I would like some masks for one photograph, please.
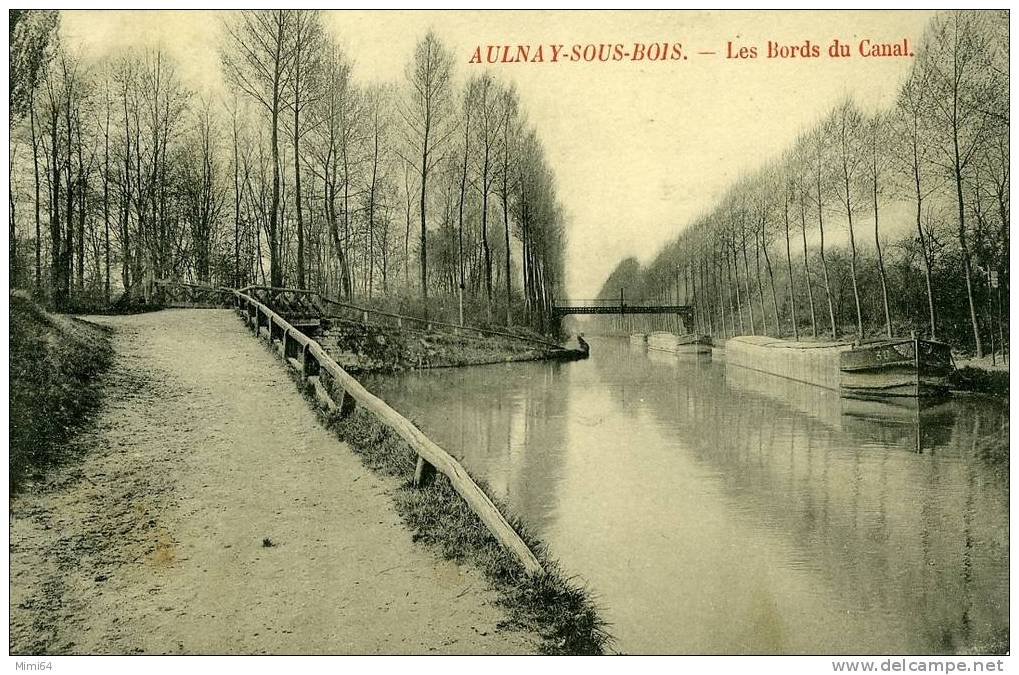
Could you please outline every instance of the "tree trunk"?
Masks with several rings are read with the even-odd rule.
[[[104,282],[104,297],[107,304],[111,302],[111,285],[110,228],[109,191],[110,175],[109,131],[110,123],[110,101],[107,97],[106,118],[106,127],[104,137],[104,161],[103,194],[104,238],[105,267]]]
[[[41,275],[41,231],[40,200],[40,174],[38,156],[38,143],[36,131],[34,94],[30,101],[30,126],[33,157],[34,183],[35,248],[35,269],[34,288],[37,295],[41,290],[42,286]]]
[[[822,263],[823,276],[830,318],[832,338],[836,339],[838,334],[830,285],[829,271],[825,254],[824,241],[824,229],[821,197],[820,168],[818,171],[816,187],[817,191],[818,220],[819,224],[820,242],[820,255]]]
[[[784,218],[785,236],[787,260],[787,269],[789,292],[791,315],[794,339],[799,342],[799,335],[796,305],[793,271],[791,260],[790,227],[789,216],[789,204],[788,193],[784,197]]]
[[[481,227],[482,243],[485,271],[485,288],[489,314],[491,314],[493,289],[492,270],[491,253],[487,235],[488,205],[488,167],[489,163],[488,150],[486,146],[485,153],[484,166],[481,178],[482,194],[482,220]]]
[[[873,172],[872,194],[874,221],[874,233],[882,295],[886,332],[887,337],[892,338],[892,330],[888,297],[887,282],[879,233],[879,215],[878,192],[878,183],[876,169]]]
[[[744,231],[742,239],[742,255],[744,263],[744,268],[745,274],[744,279],[747,304],[749,310],[750,326],[751,334],[756,335],[756,326],[753,308],[753,299],[750,287],[750,273],[746,245],[746,235]]]
[[[279,256],[279,232],[280,176],[278,133],[278,95],[274,94],[274,104],[272,112],[271,145],[272,145],[273,173],[272,198],[270,216],[269,239],[268,243],[270,256],[270,285],[274,287],[282,287],[283,279]]]
[[[511,288],[511,259],[510,236],[510,229],[508,215],[508,199],[504,186],[503,199],[503,210],[505,241],[505,275],[506,297],[506,326],[512,325]]]
[[[862,314],[857,281],[857,248],[855,242],[855,238],[852,213],[847,196],[847,207],[848,227],[851,250],[850,266],[851,268],[851,276],[857,323],[857,335],[859,339],[863,339],[864,331],[862,321]],[[847,192],[849,189],[848,180],[847,178],[846,186]]]
[[[464,326],[464,309],[463,298],[465,287],[464,250],[463,245],[464,213],[464,206],[467,178],[469,151],[469,139],[470,121],[469,112],[465,112],[464,152],[459,190],[458,216],[458,317],[460,326]]]
[[[369,191],[369,199],[367,219],[368,236],[366,253],[368,270],[366,295],[370,300],[373,292],[374,274],[374,228],[376,195],[378,175],[379,151],[379,133],[378,120],[376,115],[373,139],[372,170]]]
[[[424,306],[423,311],[426,319],[428,315],[427,259],[426,201],[426,189],[428,173],[427,161],[428,157],[428,139],[429,131],[426,126],[425,134],[424,149],[422,156],[420,202],[419,201],[420,215],[420,262],[421,266],[420,275],[422,295]]]
[[[294,111],[294,127],[293,134],[294,156],[295,200],[297,235],[297,286],[302,289],[306,288],[304,227],[303,218],[301,179],[300,142],[300,106],[299,102],[300,82],[299,56],[296,69]]]
[[[812,336],[815,340],[818,336],[816,314],[812,289],[812,283],[809,266],[808,253],[806,234],[806,207],[805,202],[801,200],[800,207],[802,244],[803,248],[803,259],[810,312]]]
[[[73,281],[74,228],[75,229],[73,214],[74,205],[73,176],[73,151],[72,134],[73,128],[71,112],[71,97],[68,92],[66,103],[66,111],[67,129],[65,150],[66,154],[66,212],[65,216],[66,228],[64,246],[61,263],[63,270],[62,282],[64,286],[63,295],[66,300],[70,301]]]
[[[9,251],[10,259],[10,287],[15,288],[18,282],[17,247],[16,243],[17,239],[16,226],[16,205],[12,179],[14,163],[14,156],[12,152],[9,164],[9,178],[8,182],[9,190],[9,205],[10,211],[9,215],[10,219],[9,225],[10,247]]]
[[[55,109],[51,114],[51,153],[50,166],[52,173],[52,194],[50,200],[50,225],[51,247],[50,284],[54,307],[59,311],[64,309],[67,301],[62,254],[63,248],[63,236],[60,221],[60,191],[61,171],[58,161],[59,127],[59,114]]]
[[[928,304],[930,327],[930,334],[931,340],[937,340],[936,333],[936,320],[934,299],[933,295],[932,272],[932,265],[931,258],[923,231],[922,224],[922,195],[919,189],[919,182],[917,179],[916,206],[916,220],[915,222],[922,255],[924,262],[924,269]]]
[[[777,302],[777,295],[773,270],[772,266],[763,234],[763,223],[762,226],[762,234],[761,247],[764,254],[767,274],[768,274],[775,320],[775,333],[776,337],[781,337],[780,323]]]
[[[735,279],[735,285],[734,283],[739,320],[739,329],[741,334],[746,334],[746,330],[744,322],[744,316],[742,299],[740,291],[740,284],[738,264],[738,255],[735,244],[734,237],[730,242],[731,257]]]
[[[976,350],[976,357],[979,359],[983,357],[983,346],[976,313],[972,286],[970,257],[965,226],[964,202],[962,188],[962,180],[961,169],[957,160],[956,165],[955,178],[958,206],[958,236],[960,244],[967,294],[970,318]],[[958,158],[958,148],[955,154]]]
[[[237,124],[236,109],[233,112],[233,138],[234,160],[234,204],[235,208],[234,213],[234,266],[233,281],[234,287],[239,289],[241,285],[240,256],[240,210],[241,198],[240,194],[238,132]]]

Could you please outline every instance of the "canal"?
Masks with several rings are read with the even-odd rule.
[[[823,390],[724,364],[724,351],[709,359],[652,352],[617,338],[591,339],[592,358],[577,363],[529,363],[417,372],[374,378],[365,384],[456,456],[545,541],[569,573],[586,582],[594,592],[622,652],[659,654],[878,653],[955,653],[1003,640],[1008,628],[1008,533],[1007,408],[1002,402],[963,396],[922,411],[874,404],[850,404]]]

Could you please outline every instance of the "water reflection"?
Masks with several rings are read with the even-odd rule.
[[[458,456],[539,533],[570,571],[588,579],[603,601],[622,650],[638,653],[704,653],[951,652],[990,640],[1008,627],[1007,475],[982,461],[979,446],[1007,442],[1007,410],[978,399],[959,399],[931,409],[849,405],[824,390],[706,360],[632,348],[626,341],[596,340],[589,361],[570,364],[525,364],[410,374],[375,380],[368,385],[420,424],[437,441]]]

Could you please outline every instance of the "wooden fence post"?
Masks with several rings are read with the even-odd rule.
[[[422,487],[433,480],[436,471],[435,467],[428,462],[420,455],[418,455],[413,482],[414,487],[418,488]]]
[[[319,365],[313,356],[309,356],[309,351],[307,345],[305,345],[302,350],[301,364],[302,366],[302,376],[305,381],[312,376],[317,376],[319,372]]]

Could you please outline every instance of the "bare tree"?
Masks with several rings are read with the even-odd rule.
[[[509,205],[512,190],[511,181],[511,152],[515,151],[515,147],[520,131],[518,123],[519,100],[515,89],[511,85],[502,92],[500,103],[502,135],[501,146],[501,164],[499,172],[500,180],[498,190],[503,212],[505,259],[505,321],[508,326],[512,324],[511,241],[510,230]]]
[[[842,206],[847,217],[851,253],[850,262],[851,278],[855,305],[857,325],[857,335],[861,340],[864,334],[862,313],[858,285],[857,263],[858,259],[853,217],[859,207],[855,197],[863,168],[863,153],[861,147],[863,119],[855,105],[847,99],[835,109],[824,125],[826,135],[837,166],[835,179],[832,183],[836,195]]]
[[[294,157],[294,182],[297,237],[297,284],[299,288],[306,288],[305,263],[305,239],[303,201],[301,182],[301,170],[302,162],[300,148],[301,138],[307,129],[301,124],[301,114],[306,106],[314,102],[320,93],[320,83],[316,83],[323,45],[323,34],[320,15],[317,10],[304,10],[295,12],[293,23],[293,75],[291,79],[291,94],[289,104],[293,111],[292,134]]]
[[[875,247],[876,251],[884,314],[886,335],[892,338],[892,329],[888,295],[888,284],[881,241],[879,223],[879,198],[883,189],[884,176],[887,170],[887,160],[885,152],[891,141],[889,134],[890,129],[889,116],[883,113],[879,113],[865,123],[863,130],[864,173],[870,194],[873,213]]]
[[[247,95],[260,104],[269,117],[272,160],[272,194],[269,216],[268,241],[270,256],[270,283],[274,286],[283,286],[283,271],[279,233],[280,215],[281,168],[279,142],[280,115],[286,104],[285,96],[292,83],[296,51],[292,40],[297,13],[293,10],[246,10],[237,14],[234,20],[226,24],[227,42],[221,54],[223,66],[229,80]]]
[[[428,309],[427,228],[427,210],[428,178],[432,170],[442,158],[442,151],[453,129],[451,124],[452,70],[453,58],[451,53],[440,41],[431,29],[416,45],[413,57],[406,70],[406,76],[411,88],[402,111],[410,148],[419,159],[414,163],[420,182],[419,188],[421,288],[426,316]]]
[[[819,248],[826,296],[828,305],[832,338],[837,338],[838,332],[831,289],[829,269],[825,251],[824,222],[823,212],[825,203],[823,185],[823,174],[825,167],[827,148],[824,132],[819,129],[809,136],[807,141],[811,148],[812,171],[814,180],[814,191],[812,195],[817,209],[818,225],[820,240]]]
[[[982,70],[985,47],[984,29],[979,14],[971,11],[955,11],[935,17],[926,41],[926,53],[922,62],[929,71],[929,80],[933,93],[928,110],[933,134],[933,162],[954,185],[957,208],[957,234],[961,252],[973,338],[977,357],[982,359],[983,349],[973,292],[970,248],[967,236],[966,203],[964,196],[964,183],[972,162],[988,128],[990,121],[982,106],[982,101],[986,99],[987,83]]]
[[[908,190],[914,203],[915,225],[923,261],[931,340],[937,340],[937,327],[932,274],[932,262],[930,248],[922,226],[925,199],[937,189],[937,185],[930,181],[927,172],[930,165],[929,155],[931,151],[925,116],[931,94],[929,82],[929,69],[925,67],[914,67],[909,77],[900,90],[893,124],[897,141],[891,146],[900,167],[907,176]]]

